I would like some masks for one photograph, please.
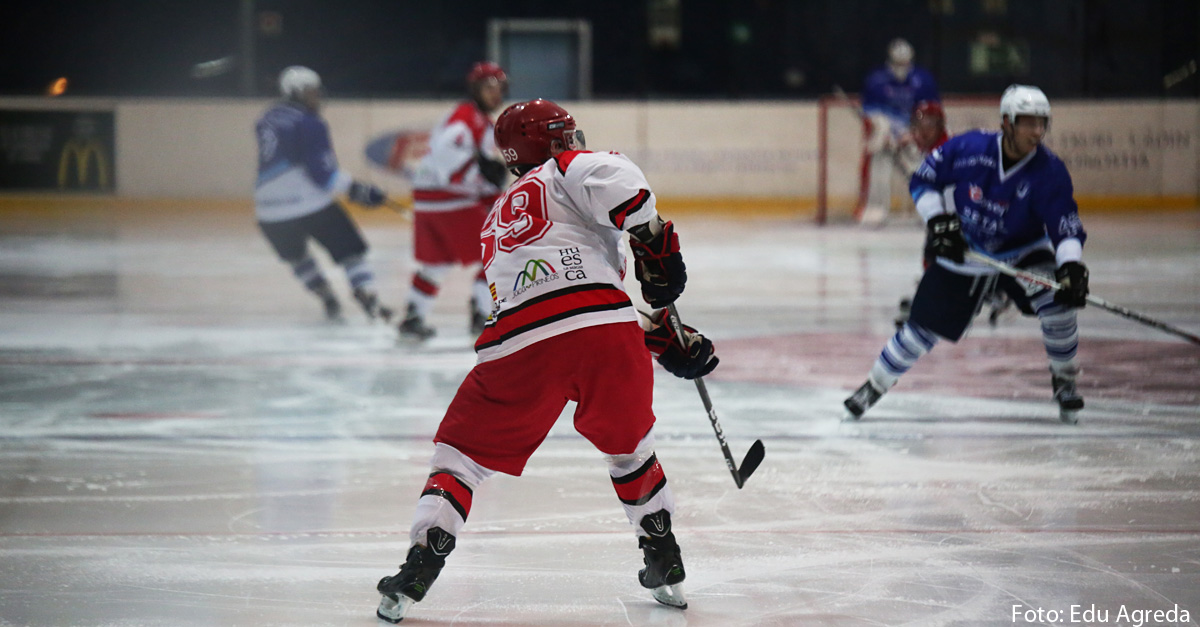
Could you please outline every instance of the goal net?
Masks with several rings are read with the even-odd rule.
[[[865,137],[859,96],[853,95],[824,95],[818,101],[818,127],[817,204],[816,219],[818,224],[853,222],[855,209],[864,193],[867,182],[863,167]],[[949,135],[977,128],[999,129],[998,97],[951,96],[942,98]],[[908,181],[906,176],[897,170],[892,175],[891,215],[905,215],[913,212],[911,199],[908,195]]]

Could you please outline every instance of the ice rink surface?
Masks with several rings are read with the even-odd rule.
[[[403,625],[938,626],[1047,624],[1199,624],[1200,599],[1200,348],[1105,312],[1087,308],[1080,318],[1085,408],[1077,427],[1058,422],[1036,322],[1009,312],[992,329],[982,317],[963,343],[939,345],[859,423],[840,421],[840,402],[860,383],[892,329],[895,306],[919,278],[921,229],[911,224],[864,231],[846,226],[815,228],[808,219],[724,219],[686,215],[676,219],[691,280],[679,306],[683,318],[715,339],[723,362],[707,382],[735,457],[761,437],[767,458],[742,491],[735,488],[693,385],[656,370],[657,452],[679,503],[674,525],[686,561],[689,610],[658,606],[636,580],[642,557],[598,454],[562,419],[520,478],[498,476],[478,488],[469,520],[442,576]],[[409,518],[427,475],[432,433],[459,382],[475,361],[466,332],[467,273],[453,274],[433,317],[441,335],[423,348],[397,344],[391,328],[367,322],[349,298],[343,275],[330,273],[346,304],[347,323],[333,326],[273,256],[248,215],[129,209],[116,220],[112,203],[100,207],[12,210],[0,218],[0,625],[374,625],[375,581],[394,572],[407,551]],[[1200,333],[1200,212],[1084,215],[1093,294]],[[385,301],[402,304],[411,265],[408,225],[392,216],[361,214]]]

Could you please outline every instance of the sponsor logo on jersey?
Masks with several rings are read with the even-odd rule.
[[[561,267],[564,269],[564,276],[568,281],[572,281],[587,278],[583,265],[581,253],[578,247],[559,249]]]
[[[527,261],[523,270],[517,274],[513,287],[514,296],[519,295],[532,288],[558,279],[559,276],[551,264],[541,259],[532,259]]]
[[[399,176],[411,179],[421,158],[429,152],[429,130],[420,130],[409,129],[388,132],[370,139],[365,149],[365,154],[369,162],[380,168]]]
[[[1072,213],[1061,218],[1058,228],[1059,234],[1063,237],[1077,237],[1083,230],[1080,219],[1077,213]]]
[[[1030,185],[1028,181],[1022,181],[1018,186],[1016,191],[1016,195],[1018,199],[1024,199],[1027,195],[1030,189]]]

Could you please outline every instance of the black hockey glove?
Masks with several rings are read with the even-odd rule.
[[[1055,273],[1056,279],[1062,288],[1055,292],[1054,299],[1055,303],[1069,307],[1082,308],[1086,306],[1086,297],[1089,293],[1089,271],[1081,262],[1069,261],[1058,268]]]
[[[951,214],[943,214],[932,217],[927,223],[927,237],[925,251],[925,258],[928,263],[933,263],[936,257],[944,257],[957,263],[963,263],[967,245],[961,231],[961,224],[957,215]]]
[[[635,276],[641,285],[642,295],[647,304],[656,309],[662,308],[672,303],[683,293],[687,279],[686,268],[681,255],[678,237],[674,231],[672,222],[667,221],[659,234],[648,241],[643,242],[636,235],[630,239],[631,248],[635,258]]]
[[[483,177],[498,188],[503,189],[507,180],[508,172],[506,165],[501,161],[489,158],[478,153],[476,161]]]
[[[381,206],[386,200],[386,194],[379,188],[370,184],[354,181],[351,185],[348,191],[349,198],[354,202],[361,205],[372,208]]]
[[[683,331],[682,342],[666,319],[666,310],[662,310],[649,317],[644,315],[651,329],[645,331],[645,345],[657,358],[658,363],[675,376],[686,379],[693,379],[709,374],[718,364],[720,358],[716,357],[713,343],[690,326],[682,325]]]

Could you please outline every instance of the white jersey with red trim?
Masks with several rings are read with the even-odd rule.
[[[639,321],[623,281],[626,268],[624,230],[648,222],[657,216],[654,196],[641,170],[628,158],[617,153],[569,151],[540,165],[515,181],[493,205],[481,233],[483,264],[493,299],[493,314],[475,345],[480,363],[508,355],[543,339],[588,326]]]
[[[422,158],[414,175],[413,184],[414,211],[449,211],[467,208],[479,204],[481,199],[495,197],[501,191],[483,176],[477,162],[479,155],[496,159],[492,121],[473,101],[459,103],[431,132],[429,142],[430,151]]]

